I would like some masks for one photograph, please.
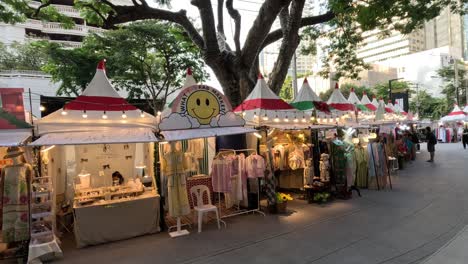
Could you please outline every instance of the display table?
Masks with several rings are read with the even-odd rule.
[[[74,208],[75,221],[74,228],[76,242],[78,248],[130,238],[146,234],[150,234],[159,232],[160,196],[152,193],[146,193],[137,197],[129,199],[114,201],[110,201],[84,206]]]

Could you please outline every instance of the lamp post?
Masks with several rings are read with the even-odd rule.
[[[392,82],[403,79],[405,78],[396,78],[394,79],[390,79],[389,82],[389,101],[390,99],[393,103],[392,92]]]

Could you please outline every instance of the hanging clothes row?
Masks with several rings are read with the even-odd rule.
[[[248,199],[248,179],[255,179],[264,177],[266,166],[264,158],[256,153],[251,154],[246,157],[245,153],[236,154],[234,150],[233,152],[222,152],[217,155],[213,161],[211,174],[213,189],[214,192],[224,193],[226,205],[226,208],[230,208],[234,205]]]

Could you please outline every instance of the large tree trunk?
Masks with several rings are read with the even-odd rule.
[[[238,65],[233,65],[226,61],[222,63],[212,64],[209,65],[215,74],[223,89],[224,94],[229,98],[230,102],[234,107],[242,103],[242,102],[248,95],[252,90],[255,84],[254,80],[249,75],[249,69],[242,67]]]

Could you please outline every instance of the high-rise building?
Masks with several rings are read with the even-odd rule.
[[[9,45],[14,42],[25,43],[29,41],[34,41],[42,39],[61,44],[65,47],[79,47],[85,36],[92,32],[103,32],[101,28],[86,24],[85,20],[81,17],[79,11],[73,7],[74,0],[51,0],[52,5],[61,13],[73,19],[75,24],[72,28],[66,29],[61,23],[43,21],[30,18],[24,22],[13,25],[9,24],[0,23],[0,42]],[[0,71],[0,89],[7,88],[24,88],[25,92],[24,94],[25,110],[32,112],[35,117],[39,118],[41,114],[39,101],[40,95],[55,96],[60,83],[53,83],[50,75],[44,73],[39,71],[19,71],[15,69],[5,71]],[[35,0],[28,2],[30,6],[36,8],[41,5],[41,1]],[[31,89],[31,101],[29,97],[29,89]]]
[[[448,7],[443,9],[439,15],[435,18],[425,23],[424,27],[425,41],[425,50],[428,50],[448,46],[450,49],[452,55],[457,58],[463,58],[464,46],[466,46],[466,43],[464,43],[464,19],[461,15],[451,12]]]
[[[382,33],[379,29],[363,33],[364,39],[361,46],[357,51],[358,57],[363,59],[367,63],[374,63],[391,59],[417,52],[421,51],[425,49],[424,38],[424,31],[418,30],[406,35],[394,30],[390,32],[388,36],[382,37]]]
[[[29,17],[25,22],[15,24],[15,25],[0,23],[0,42],[8,45],[15,41],[21,43],[41,39],[62,44],[69,47],[79,47],[84,37],[91,32],[102,32],[103,29],[91,25],[87,25],[84,19],[80,15],[79,11],[73,7],[73,0],[51,0],[52,4],[60,13],[69,17],[76,23],[72,28],[66,29],[61,23],[53,22],[48,22],[35,19]],[[29,5],[35,9],[41,5],[41,1],[30,1]]]

